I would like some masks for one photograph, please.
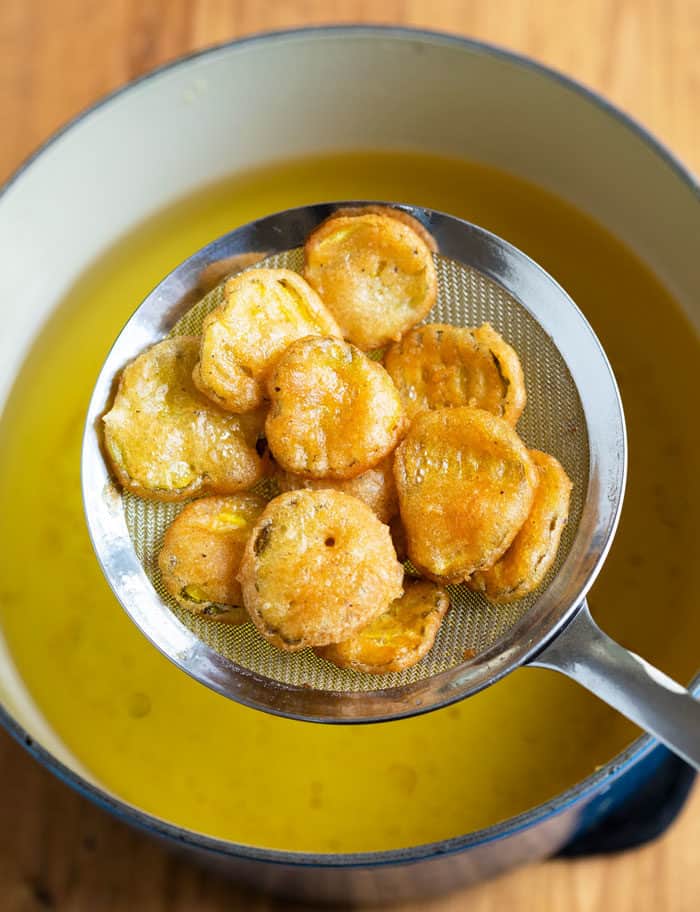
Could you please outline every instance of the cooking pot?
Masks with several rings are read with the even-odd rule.
[[[33,339],[70,286],[96,257],[149,214],[210,181],[277,159],[355,148],[399,148],[473,159],[511,172],[545,187],[582,209],[628,245],[671,290],[697,326],[700,321],[700,275],[686,266],[696,261],[700,222],[697,185],[689,173],[649,134],[602,99],[569,80],[525,58],[461,38],[400,28],[340,27],[261,35],[207,50],[164,67],[107,98],[60,131],[11,178],[0,196],[0,312],[0,403],[4,400]],[[0,638],[0,721],[41,763],[87,797],[119,816],[235,877],[272,891],[311,900],[373,902],[411,898],[456,888],[520,863],[549,856],[620,803],[653,776],[669,754],[647,736],[639,739],[613,761],[553,800],[490,828],[437,843],[384,852],[324,855],[253,848],[207,837],[164,822],[117,798],[81,769],[41,717]],[[420,74],[406,91],[406,74]],[[37,251],[41,251],[42,270],[36,270]]]

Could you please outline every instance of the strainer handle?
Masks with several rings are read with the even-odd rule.
[[[585,601],[577,614],[555,639],[528,664],[562,672],[584,687],[661,741],[695,768],[700,770],[700,705],[687,690],[640,657],[621,646],[602,631],[593,620]]]

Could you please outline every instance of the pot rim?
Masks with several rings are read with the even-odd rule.
[[[31,736],[14,718],[4,706],[0,704],[0,724],[39,762],[70,787],[120,819],[143,830],[189,847],[230,857],[296,867],[349,868],[411,863],[452,854],[510,836],[560,813],[618,779],[626,770],[646,757],[659,744],[649,735],[643,735],[598,770],[548,801],[491,826],[452,838],[399,849],[366,852],[317,854],[309,852],[261,848],[210,836],[172,824],[112,795],[71,769]],[[0,200],[42,154],[87,117],[138,86],[205,55],[226,54],[230,49],[266,42],[302,38],[317,40],[336,35],[397,38],[461,47],[469,52],[488,55],[536,72],[580,95],[613,117],[643,142],[700,198],[700,184],[691,171],[660,141],[635,119],[618,108],[601,95],[572,78],[529,57],[490,43],[433,30],[387,25],[346,24],[261,32],[205,47],[160,66],[116,89],[79,112],[53,133],[25,158],[0,188]],[[700,673],[690,685],[694,693],[700,692]]]

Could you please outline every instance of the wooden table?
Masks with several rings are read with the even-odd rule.
[[[402,23],[458,32],[521,51],[574,76],[603,93],[646,125],[694,169],[700,172],[700,0],[585,0],[576,4],[561,0],[341,0],[99,0],[0,0],[0,181],[49,134],[86,105],[138,75],[187,51],[256,31],[332,21]],[[245,892],[178,859],[84,801],[43,770],[3,733],[0,737],[0,911],[117,912],[217,912],[221,910],[278,910],[286,906]],[[535,865],[447,898],[400,908],[429,912],[559,910],[583,912],[680,912],[700,907],[700,790],[696,792],[672,831],[654,845],[620,857]]]

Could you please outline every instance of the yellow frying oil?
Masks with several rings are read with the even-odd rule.
[[[698,425],[692,416],[698,344],[678,308],[641,263],[596,224],[553,196],[503,173],[462,162],[403,155],[371,153],[293,162],[234,178],[183,201],[143,225],[101,259],[75,287],[38,342],[17,383],[0,430],[0,615],[17,666],[46,718],[76,757],[116,794],[161,817],[202,832],[260,846],[319,851],[384,849],[449,837],[521,812],[566,788],[610,758],[631,739],[632,727],[582,690],[552,672],[524,670],[463,704],[412,720],[362,727],[325,727],[282,720],[236,706],[189,679],[160,656],[133,627],[103,582],[86,534],[79,493],[79,442],[88,396],[103,356],[130,312],[159,279],[192,251],[236,225],[281,208],[328,199],[377,198],[421,204],[453,212],[503,235],[543,264],[572,294],[599,333],[621,381],[630,433],[631,469],[624,519],[610,559],[592,597],[593,611],[612,633],[685,681],[693,674],[699,651],[692,648],[700,627],[691,561],[685,557],[700,504],[695,458],[700,444]]]

